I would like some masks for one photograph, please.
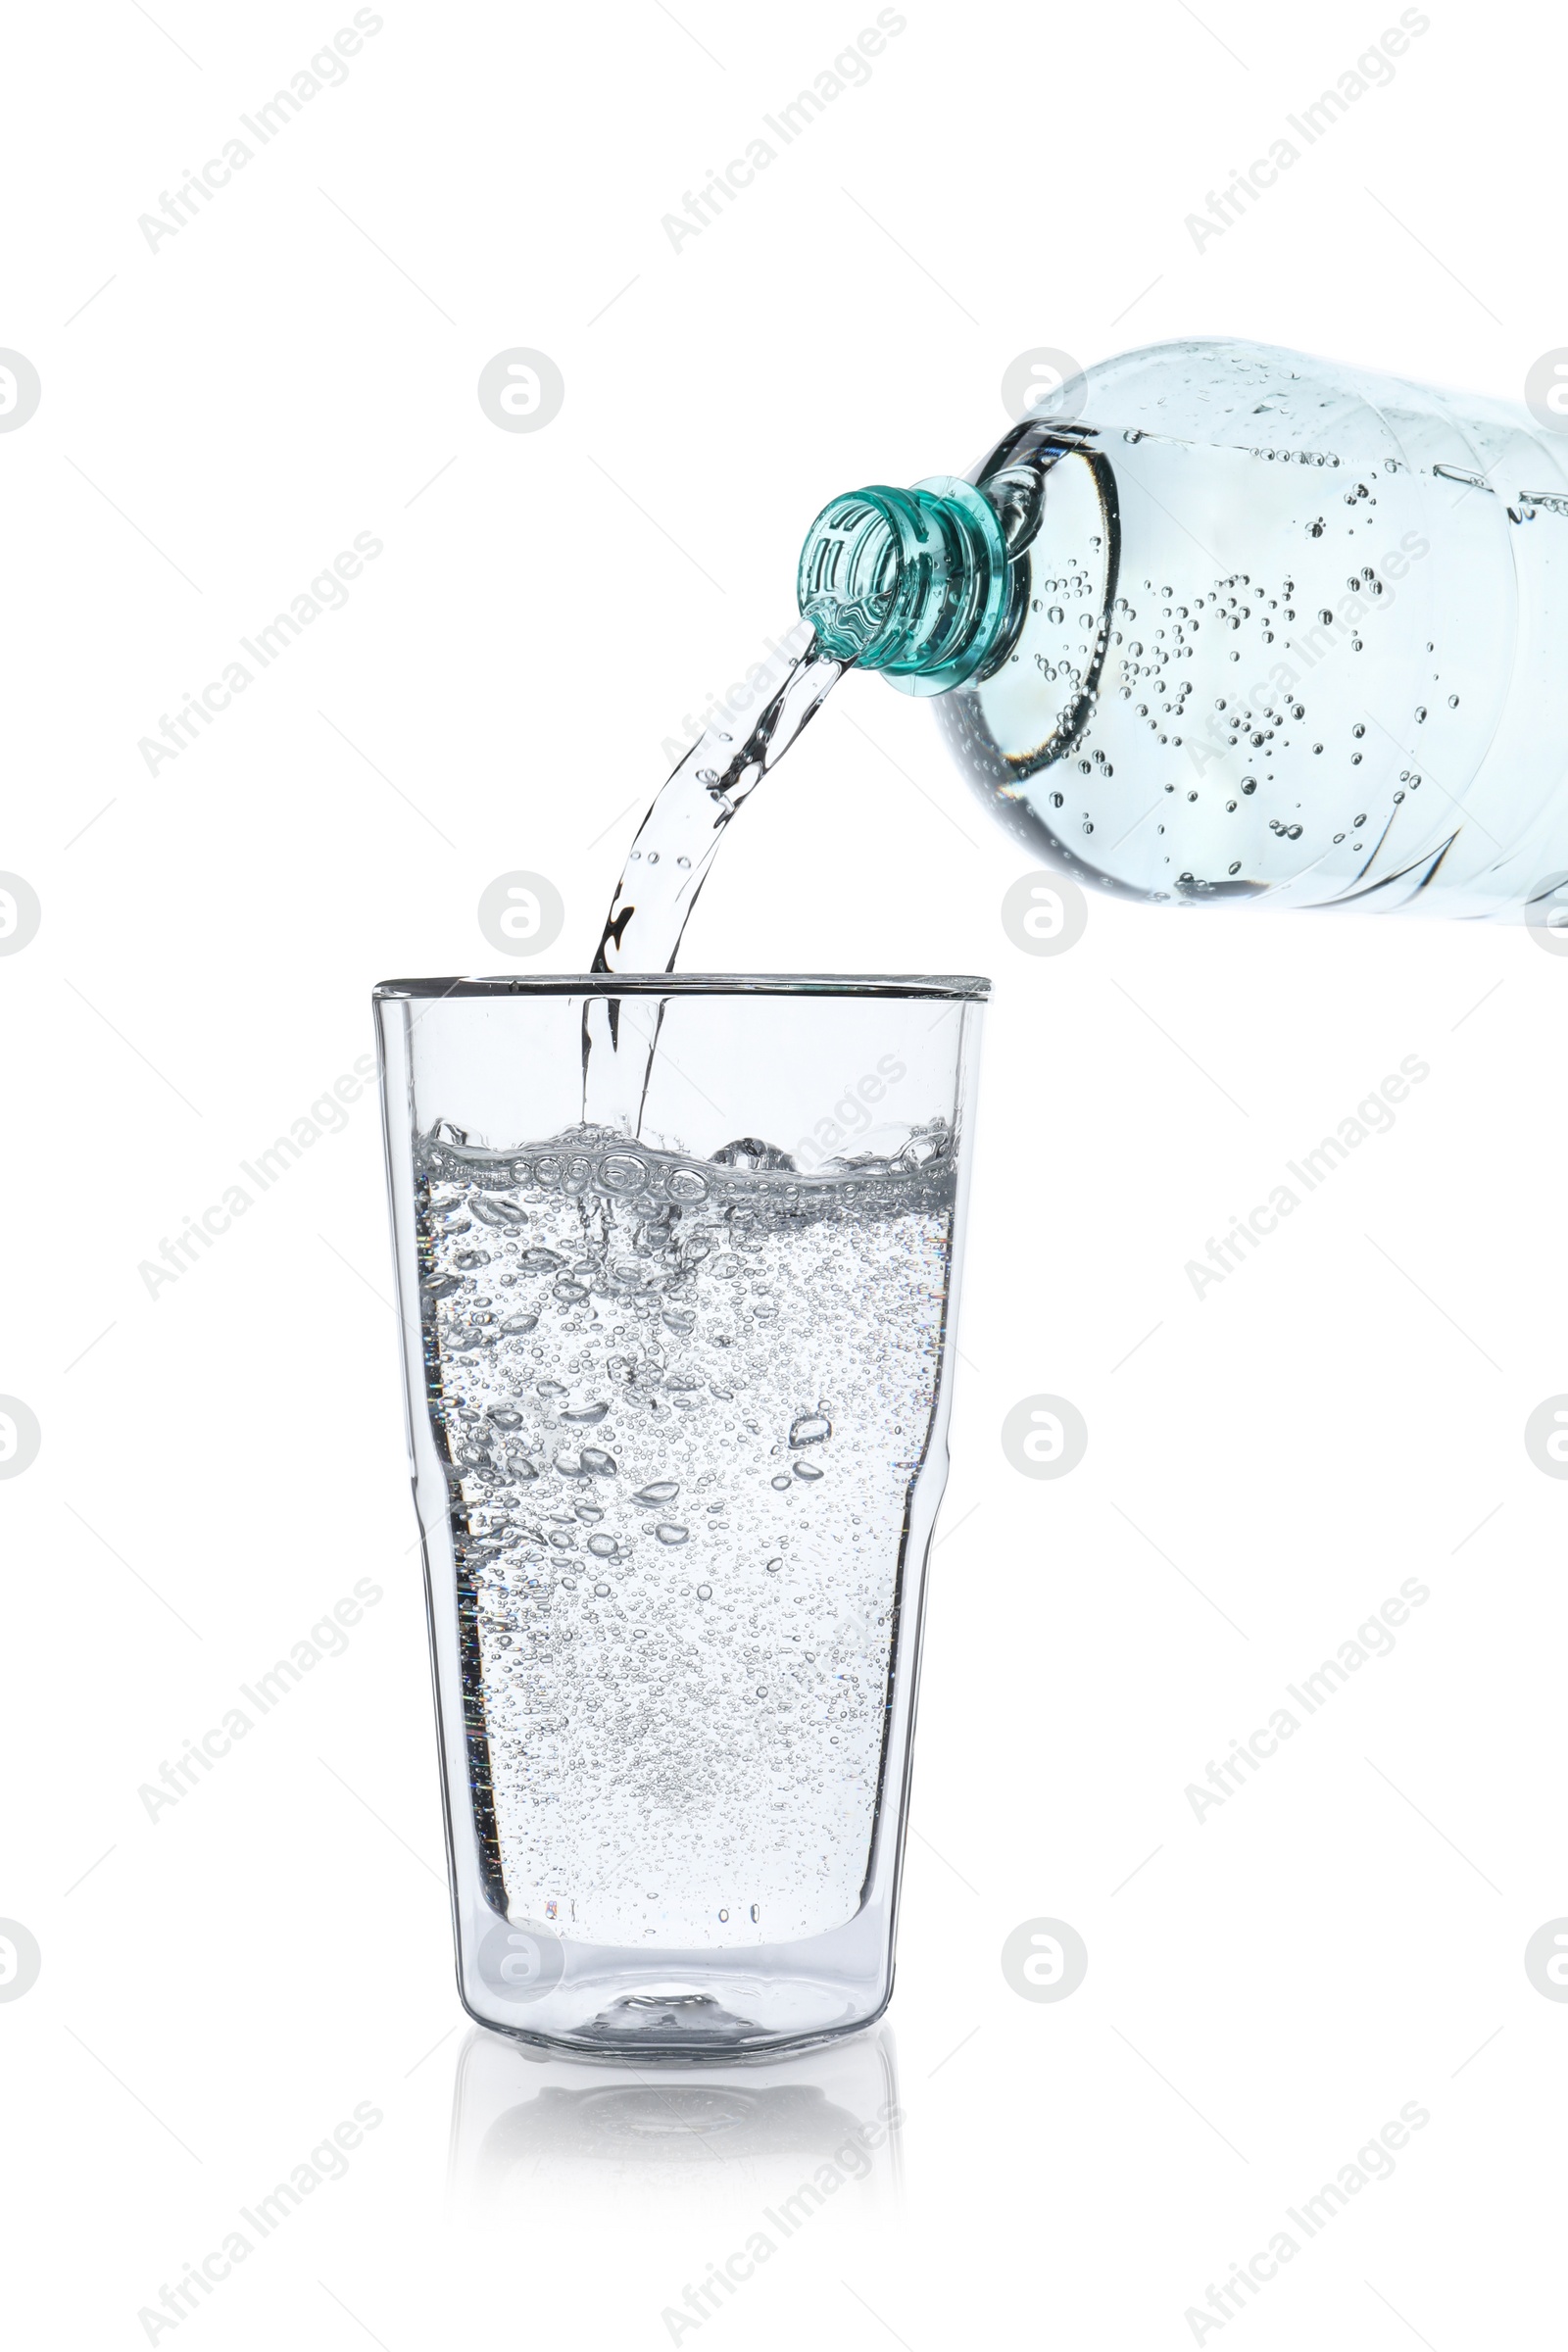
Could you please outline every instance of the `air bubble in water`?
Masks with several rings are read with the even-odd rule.
[[[474,1215],[492,1228],[514,1231],[525,1222],[525,1212],[513,1202],[477,1193],[469,1203]]]

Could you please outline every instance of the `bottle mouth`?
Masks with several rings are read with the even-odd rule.
[[[946,693],[980,672],[1004,636],[1008,612],[1008,549],[998,514],[983,494],[961,479],[937,475],[905,490],[875,485],[837,497],[815,517],[802,549],[798,578],[799,607],[827,655],[881,672],[901,690],[922,696]]]

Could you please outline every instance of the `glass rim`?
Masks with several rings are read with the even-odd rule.
[[[513,974],[387,980],[373,986],[373,1003],[453,998],[534,996],[626,997],[651,995],[731,997],[772,995],[843,999],[921,999],[985,1004],[993,986],[989,978],[971,975],[721,974],[691,972],[597,974]]]

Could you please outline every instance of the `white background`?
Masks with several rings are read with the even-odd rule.
[[[580,969],[666,739],[789,623],[803,528],[833,491],[965,467],[1005,424],[998,383],[1015,354],[1232,332],[1517,398],[1529,364],[1562,342],[1558,24],[1540,9],[1432,6],[1430,31],[1247,218],[1198,252],[1183,221],[1398,18],[1367,0],[1287,11],[1146,0],[1113,11],[909,0],[906,29],[714,224],[674,251],[660,221],[875,18],[858,5],[387,6],[353,67],[156,252],[136,223],[351,19],[347,7],[95,0],[12,21],[0,159],[11,236],[1,337],[40,370],[39,412],[1,443],[7,686],[3,864],[40,894],[41,932],[0,970],[8,1112],[1,1387],[38,1414],[43,1449],[1,1493],[6,1817],[0,1910],[37,1936],[42,1975],[0,2014],[8,2326],[18,2343],[141,2344],[139,2314],[363,2101],[384,2117],[350,2161],[160,2344],[668,2343],[670,2308],[818,2156],[590,2156],[564,2117],[585,2076],[480,2051],[467,2070],[534,2110],[524,2158],[491,2182],[463,2100],[421,1613],[407,1487],[376,1121],[368,1097],[181,1279],[150,1298],[137,1268],[368,1050],[374,979],[497,967],[474,920],[483,886],[518,866],[553,878],[568,916],[547,964]],[[937,1550],[893,2037],[793,2079],[861,2115],[896,2062],[902,2139],[681,2343],[1391,2346],[1541,2341],[1562,2196],[1563,2008],[1526,1981],[1526,1938],[1568,1907],[1561,1740],[1565,1489],[1526,1458],[1525,1416],[1568,1384],[1558,1272],[1563,965],[1511,929],[1147,910],[1100,901],[1070,955],[1032,961],[999,925],[1019,858],[964,791],[920,705],[854,678],[732,834],[689,936],[688,966],[994,973],[946,1539]],[[1407,1054],[1431,1078],[1238,1274],[1198,1301],[1182,1268]],[[1183,1792],[1410,1576],[1431,1590],[1400,1635],[1232,1799],[1198,1822]],[[384,1590],[349,1642],[177,1805],[150,1820],[137,1791],[364,1576]],[[150,776],[136,745],[363,531],[385,552],[195,744]],[[1409,2101],[1430,2123],[1240,2314],[1201,2336],[1185,2315]],[[1049,1390],[1088,1416],[1088,1458],[1059,1484],[1019,1479],[999,1449],[1005,1409]],[[1069,2001],[1025,2003],[1003,1981],[1003,1938],[1041,1915],[1077,1927],[1091,1966]],[[500,432],[474,396],[480,367],[516,344],[551,354],[567,389],[546,430]]]

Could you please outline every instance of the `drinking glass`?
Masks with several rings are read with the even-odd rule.
[[[949,1343],[956,1298],[983,979],[617,975],[386,982],[375,991],[414,1492],[423,1545],[461,1998],[478,2022],[560,2052],[621,2058],[730,2058],[814,2043],[870,2024],[889,2000],[928,1547],[945,1479]],[[614,1123],[582,1117],[600,1096],[584,1064],[612,1046],[639,1080]]]

